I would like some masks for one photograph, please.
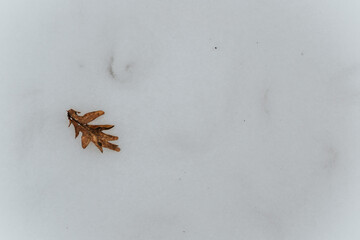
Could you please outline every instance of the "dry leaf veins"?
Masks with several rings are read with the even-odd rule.
[[[116,145],[108,142],[109,141],[113,141],[118,139],[119,137],[106,134],[101,131],[106,130],[113,128],[115,125],[89,125],[88,123],[92,121],[105,113],[101,110],[87,113],[83,116],[79,116],[77,111],[71,109],[67,111],[67,115],[70,122],[69,125],[73,124],[75,129],[75,139],[82,131],[82,138],[81,136],[82,143],[82,147],[85,149],[88,145],[92,141],[100,151],[103,152],[103,148],[108,148],[115,151],[119,152],[120,148]]]

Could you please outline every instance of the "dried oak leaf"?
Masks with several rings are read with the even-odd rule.
[[[82,146],[85,150],[91,140],[102,153],[103,151],[103,147],[119,152],[120,148],[116,145],[108,142],[109,141],[117,140],[118,138],[117,136],[113,136],[104,133],[101,131],[110,129],[114,127],[114,125],[89,125],[88,123],[92,121],[105,113],[101,110],[87,113],[83,116],[79,116],[77,111],[71,109],[67,111],[67,115],[70,122],[69,125],[73,124],[75,129],[75,139],[82,131],[82,136],[81,138],[82,142]]]

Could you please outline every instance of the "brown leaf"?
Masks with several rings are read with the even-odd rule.
[[[100,151],[103,152],[103,147],[119,152],[120,148],[116,145],[108,142],[109,141],[117,140],[118,138],[117,136],[113,136],[104,133],[101,131],[110,129],[114,127],[114,125],[89,125],[88,123],[92,121],[98,117],[104,114],[104,112],[100,110],[101,111],[96,111],[87,113],[83,116],[79,116],[77,111],[71,109],[67,111],[67,115],[70,122],[69,126],[73,123],[75,130],[75,139],[79,134],[79,132],[82,132],[82,136],[81,139],[82,143],[82,147],[85,149],[88,145],[92,141]]]

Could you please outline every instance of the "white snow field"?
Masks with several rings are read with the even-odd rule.
[[[151,0],[0,0],[0,103],[1,107],[0,174],[0,239],[11,240],[355,240],[360,240],[360,2],[355,0]],[[66,111],[71,108],[84,113],[96,110],[106,111],[95,123],[116,125],[108,133],[119,136],[120,153],[106,149],[102,155],[92,143],[82,150],[80,138],[74,139],[75,132],[72,125],[69,129]]]

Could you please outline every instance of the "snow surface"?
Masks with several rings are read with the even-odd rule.
[[[13,240],[114,240],[173,240],[182,239],[205,240],[355,240],[360,239],[360,150],[359,146],[360,134],[360,54],[360,2],[353,0],[220,0],[167,0],[98,0],[1,0],[0,5],[0,93],[2,136],[0,142],[0,239]],[[109,133],[119,136],[120,153],[106,150],[101,154],[92,143],[86,150],[82,150],[80,139],[74,139],[74,128],[68,128],[66,112],[70,107],[83,113],[100,109],[106,112],[96,122],[116,125]]]

